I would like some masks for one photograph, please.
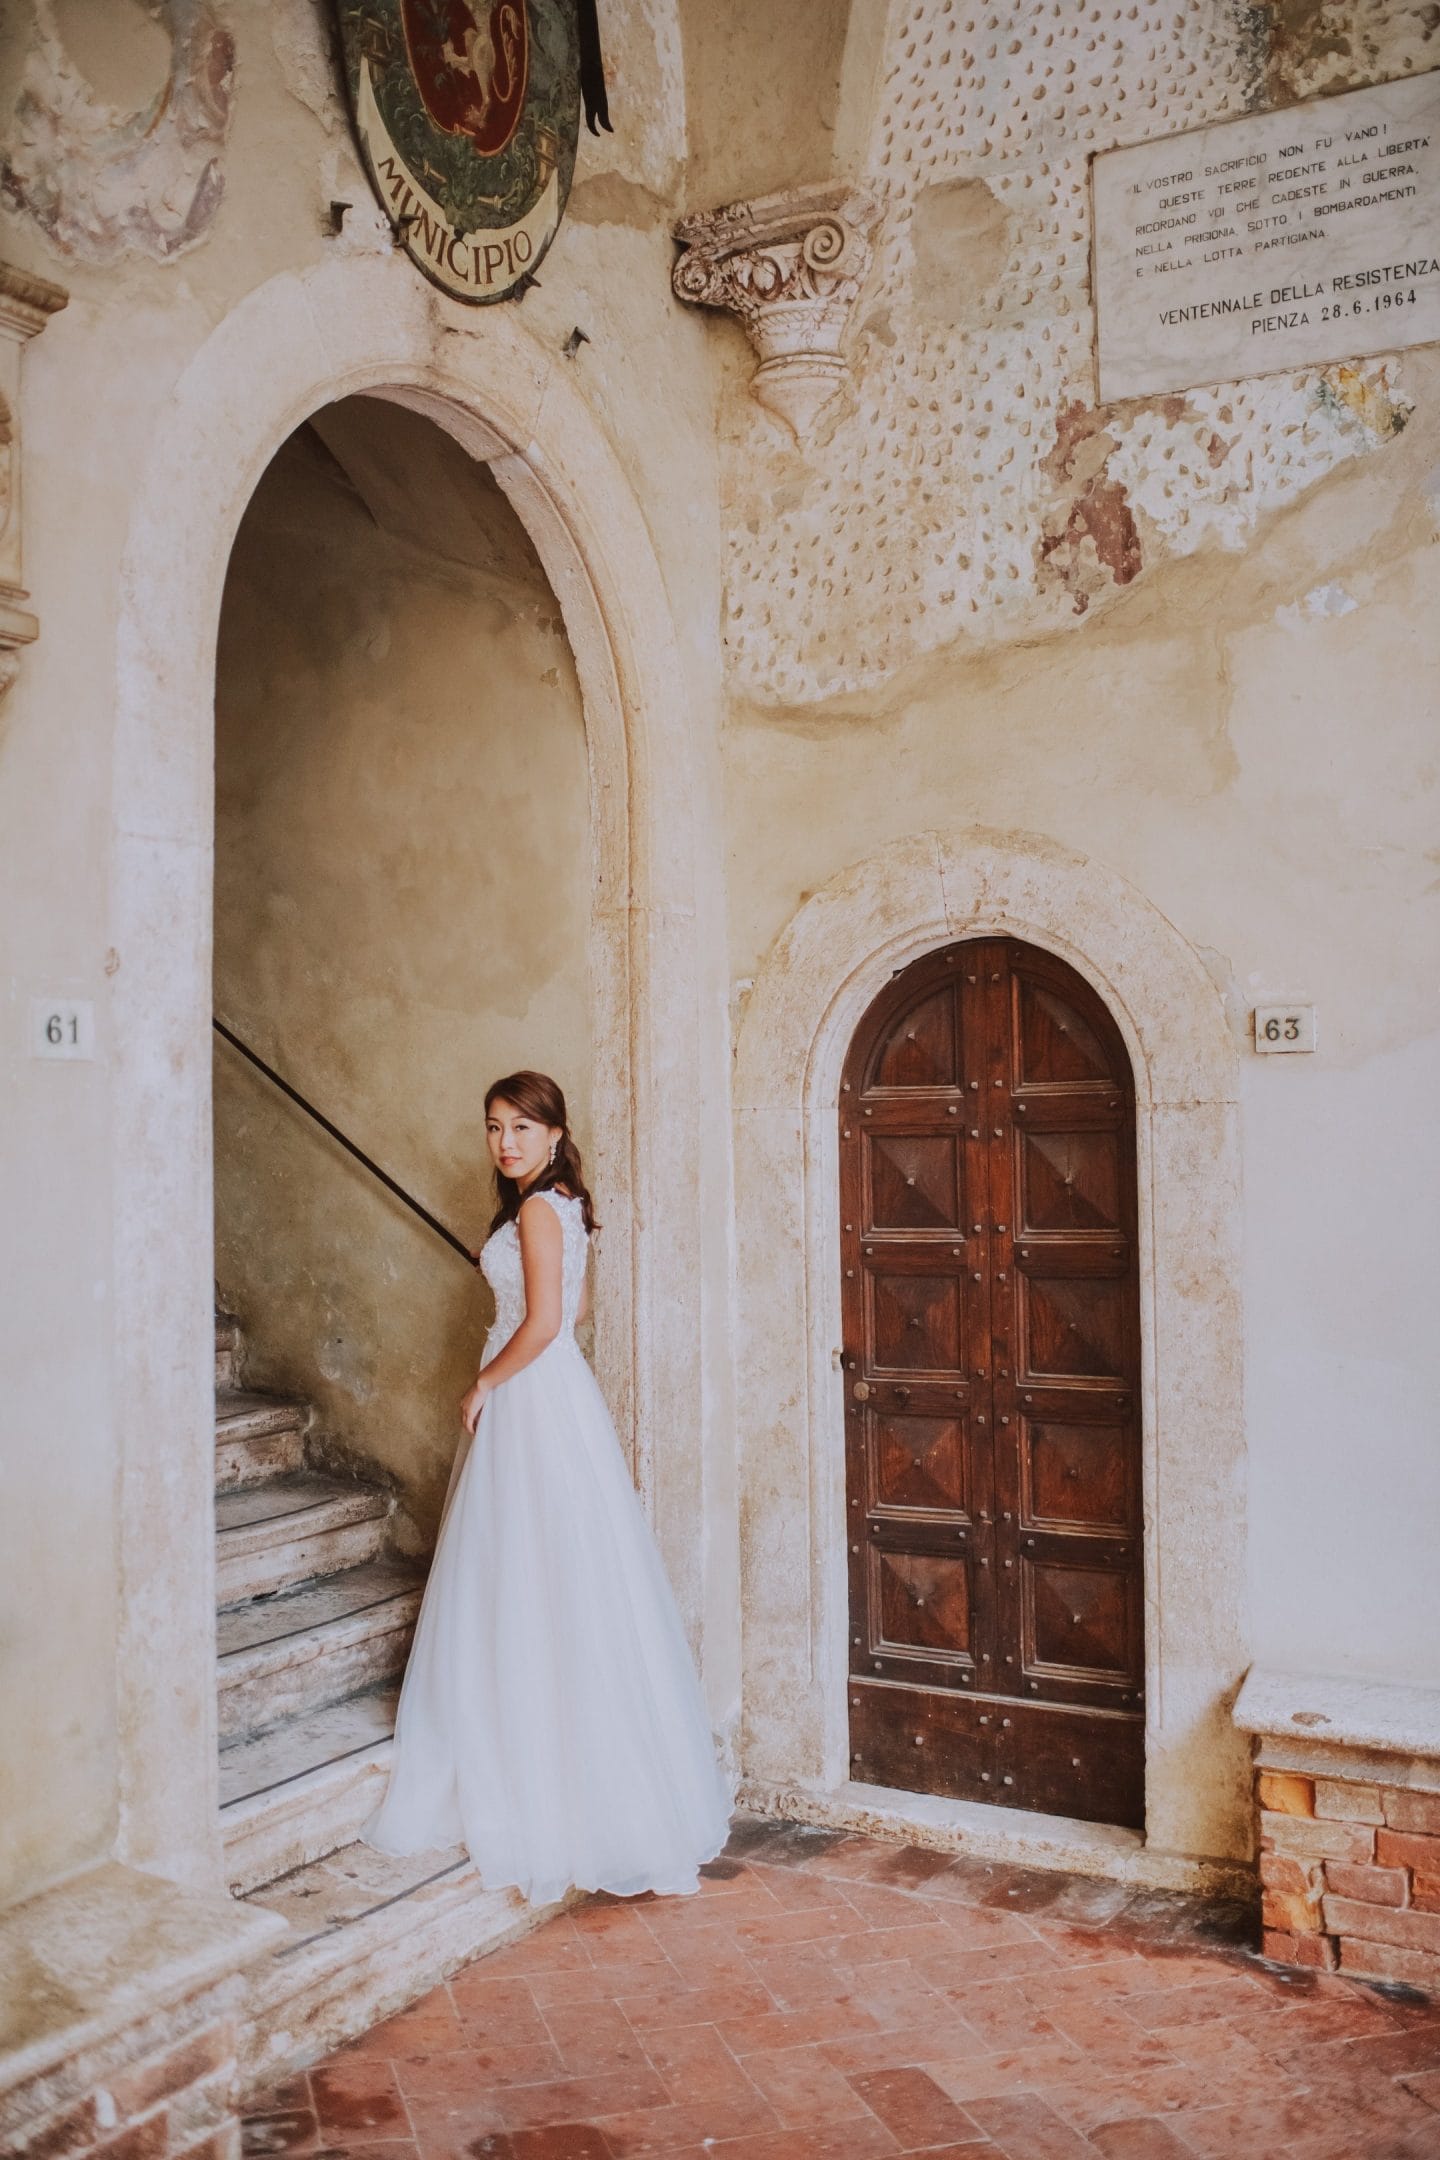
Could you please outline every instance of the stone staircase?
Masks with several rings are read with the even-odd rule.
[[[460,1964],[529,1927],[538,1915],[509,1893],[485,1893],[463,1850],[392,1860],[357,1842],[360,1827],[382,1794],[392,1745],[396,1698],[423,1590],[424,1570],[392,1550],[392,1501],[380,1486],[321,1473],[307,1458],[308,1405],[244,1388],[244,1338],[234,1317],[217,1312],[215,1432],[219,1776],[226,1877],[234,1895],[282,1914],[292,1931],[254,1977],[244,2075],[252,2088],[275,2081],[406,2004]]]

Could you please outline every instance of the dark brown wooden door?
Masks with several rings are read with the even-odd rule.
[[[953,945],[902,970],[872,1006],[854,1040],[842,1082],[840,1129],[851,1657],[851,1776],[868,1782],[1137,1827],[1143,1822],[1143,1643],[1134,1102],[1129,1062],[1117,1028],[1094,991],[1062,961],[1012,940]]]

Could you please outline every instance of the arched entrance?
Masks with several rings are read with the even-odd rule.
[[[1140,1535],[1139,1322],[1134,1086],[1124,1042],[1101,998],[1065,961],[1011,938],[959,942],[902,968],[869,1007],[852,1041],[839,1090],[839,1147],[850,1634],[850,1775],[858,1781],[1139,1828],[1144,1822],[1143,1603]]]
[[[977,827],[909,835],[846,867],[805,900],[767,955],[746,1000],[735,1056],[738,1395],[745,1609],[744,1798],[823,1824],[886,1823],[1005,1860],[1051,1859],[1169,1888],[1234,1880],[1224,1869],[1250,1851],[1250,1762],[1229,1710],[1248,1658],[1245,1630],[1244,1422],[1239,1297],[1238,1035],[1202,959],[1153,901],[1107,866],[1039,835]],[[1100,998],[1124,1041],[1135,1091],[1145,1618],[1145,1811],[1143,1832],[876,1786],[851,1775],[849,1565],[845,1453],[849,1375],[842,1370],[843,1322],[838,1104],[847,1059],[863,1017],[903,968],[957,939],[1017,940],[1065,962]]]
[[[126,544],[116,642],[115,784],[109,861],[118,970],[112,1003],[114,1155],[113,1325],[122,1594],[117,1640],[121,1741],[118,1855],[200,1884],[223,1880],[218,1830],[214,1677],[212,1196],[210,1052],[215,634],[232,537],[273,453],[307,416],[347,395],[372,394],[427,413],[489,469],[528,532],[561,608],[583,695],[596,882],[588,965],[602,1062],[593,1133],[607,1251],[597,1354],[687,1621],[705,1639],[707,1677],[722,1707],[734,1694],[735,1631],[711,1577],[726,1564],[724,1538],[703,1535],[697,1496],[724,1441],[701,1377],[701,1345],[716,1333],[701,1286],[725,1271],[723,1216],[705,1197],[724,1186],[725,1148],[700,1115],[725,1073],[717,944],[701,937],[718,904],[715,844],[695,822],[697,744],[661,566],[621,463],[575,383],[509,312],[455,330],[399,258],[332,255],[303,276],[276,276],[223,318],[168,391],[145,461]],[[697,1186],[702,1205],[676,1209],[673,1194]]]

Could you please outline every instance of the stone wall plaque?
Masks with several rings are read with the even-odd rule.
[[[1392,351],[1440,339],[1440,70],[1099,154],[1092,162],[1094,261],[1099,398],[1107,402]]]

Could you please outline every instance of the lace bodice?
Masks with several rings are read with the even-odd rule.
[[[495,1295],[496,1315],[487,1340],[483,1362],[488,1362],[504,1347],[524,1317],[525,1303],[522,1262],[517,1224],[513,1220],[502,1225],[485,1244],[481,1254],[480,1266]],[[557,1341],[571,1341],[583,1291],[588,1245],[581,1201],[548,1190],[536,1196],[553,1207],[561,1222],[563,1237],[562,1333]]]

